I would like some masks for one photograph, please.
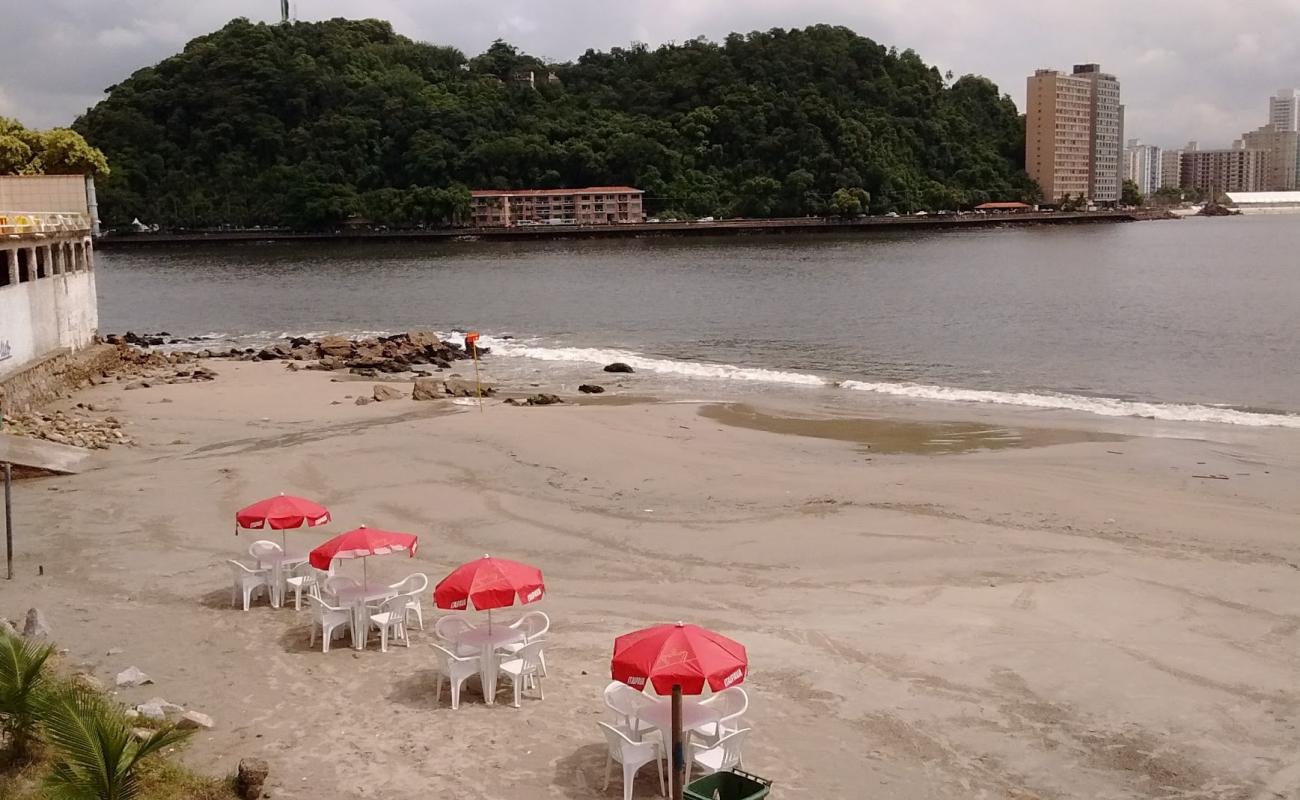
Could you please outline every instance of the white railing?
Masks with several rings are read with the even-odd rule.
[[[25,234],[42,234],[72,232],[79,233],[89,231],[91,226],[88,217],[84,214],[72,212],[26,212],[0,211],[0,235],[17,236]]]

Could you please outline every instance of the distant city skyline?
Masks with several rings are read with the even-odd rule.
[[[485,6],[468,6],[448,0],[373,0],[362,8],[342,0],[295,0],[293,13],[302,20],[363,16],[389,19],[399,33],[415,39],[456,46],[473,56],[499,37],[543,58],[567,62],[589,48],[605,50],[638,41],[654,45],[703,35],[716,41],[730,32],[826,23],[844,25],[887,46],[911,48],[942,71],[987,75],[1025,111],[1025,76],[1038,68],[1090,62],[1101,63],[1123,83],[1127,112],[1124,135],[1167,147],[1196,138],[1209,147],[1227,146],[1242,133],[1267,121],[1269,99],[1279,88],[1300,87],[1300,3],[1296,0],[1255,0],[1248,9],[1206,0],[1162,0],[1136,5],[1115,0],[1094,0],[1087,15],[1061,5],[1014,0],[991,4],[983,0],[881,0],[867,5],[855,0],[753,0],[743,5],[712,0],[662,0],[654,5],[568,0],[561,11],[522,0],[505,0]],[[0,26],[0,113],[38,127],[65,125],[102,97],[102,89],[176,52],[191,38],[214,30],[236,15],[272,23],[280,18],[276,0],[213,0],[199,5],[188,0],[121,0],[111,5],[85,0],[52,0],[18,25]]]

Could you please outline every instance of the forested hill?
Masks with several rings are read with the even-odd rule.
[[[441,224],[464,212],[469,189],[631,184],[646,189],[651,213],[761,216],[823,214],[836,189],[861,187],[869,193],[871,211],[954,208],[989,200],[1032,199],[1036,188],[1023,172],[1023,124],[1013,103],[984,77],[946,78],[912,52],[889,49],[840,26],[729,35],[721,44],[700,39],[661,47],[589,51],[574,63],[546,65],[500,42],[470,60],[456,49],[411,41],[377,20],[265,25],[237,18],[215,33],[192,40],[181,53],[131,75],[73,126],[106,154],[113,171],[100,185],[101,213],[110,225],[133,219],[176,226],[280,224],[309,227],[333,224],[353,214],[396,225]]]

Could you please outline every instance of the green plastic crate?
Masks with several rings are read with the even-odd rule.
[[[769,796],[772,782],[749,773],[734,769],[708,775],[698,779],[683,787],[683,797],[687,800],[758,800]]]

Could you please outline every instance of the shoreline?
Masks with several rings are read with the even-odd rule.
[[[924,231],[1041,225],[1079,225],[1174,219],[1172,215],[1160,211],[1139,209],[1128,211],[1070,212],[1032,212],[997,214],[979,214],[884,217],[869,217],[859,220],[837,220],[826,218],[798,218],[755,220],[722,220],[710,222],[672,222],[587,226],[537,226],[506,228],[471,228],[428,230],[297,232],[278,230],[189,233],[121,234],[97,238],[96,247],[106,249],[210,243],[301,242],[484,241],[488,242],[572,239],[594,239],[736,235],[857,233],[864,234],[904,230]]]
[[[511,408],[495,397],[480,411],[445,400],[353,404],[374,379],[284,368],[283,363],[211,360],[213,380],[126,389],[124,382],[101,383],[55,405],[69,411],[79,402],[120,419],[136,446],[99,451],[85,474],[24,480],[16,484],[17,574],[0,585],[0,605],[9,617],[34,604],[43,610],[69,665],[107,681],[130,665],[146,671],[156,683],[117,693],[125,704],[160,696],[216,719],[180,756],[194,770],[223,775],[245,756],[265,757],[272,769],[266,788],[279,797],[598,797],[606,752],[597,726],[613,636],[660,620],[689,619],[739,639],[750,651],[747,767],[794,797],[1151,797],[1170,792],[1235,800],[1287,784],[1296,746],[1300,545],[1293,534],[1300,515],[1300,433],[1228,426],[1167,425],[1053,412],[971,409],[963,416],[940,404],[882,402],[880,418],[914,421],[907,442],[990,427],[1079,430],[1102,438],[946,453],[863,451],[861,413],[822,436],[773,429],[834,413],[786,399],[754,401],[761,427],[721,424],[697,404],[635,394],[636,384],[589,400],[544,408]],[[472,680],[457,712],[433,699],[432,610],[409,648],[321,651],[308,645],[308,614],[257,604],[250,612],[230,609],[227,559],[239,557],[254,537],[230,535],[232,510],[277,490],[311,497],[329,506],[337,525],[290,533],[291,545],[312,546],[358,522],[420,535],[418,555],[370,559],[369,574],[389,582],[416,570],[436,581],[456,564],[486,552],[535,563],[547,577],[544,611],[552,618],[545,699],[485,706]]]

